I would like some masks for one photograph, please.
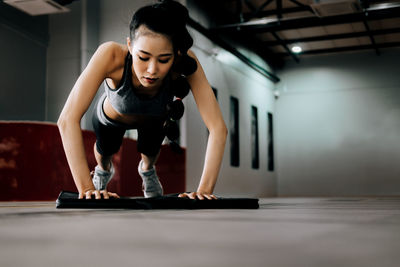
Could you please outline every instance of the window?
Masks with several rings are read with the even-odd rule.
[[[268,150],[268,170],[270,171],[274,171],[274,160],[273,137],[273,114],[268,112],[268,134],[267,138]]]
[[[230,158],[231,166],[233,166],[238,167],[240,163],[239,156],[239,104],[238,99],[234,97],[231,97],[230,100]]]
[[[252,164],[251,164],[253,169],[258,169],[259,167],[259,146],[258,125],[258,112],[257,107],[253,106],[251,106],[251,146]]]

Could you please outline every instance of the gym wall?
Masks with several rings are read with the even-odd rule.
[[[49,24],[50,40],[47,52],[47,121],[56,122],[59,116],[67,98],[74,84],[79,76],[86,66],[99,44],[99,1],[85,1],[75,1],[67,7],[72,11],[65,13],[49,15]],[[84,116],[81,124],[83,129],[92,130],[90,119],[94,106],[94,102],[89,108],[87,115]]]
[[[268,171],[268,148],[267,139],[268,135],[267,112],[274,113],[274,98],[273,94],[274,84],[229,53],[221,49],[196,31],[192,29],[191,33],[194,39],[194,45],[193,49],[201,63],[211,86],[217,89],[218,99],[226,125],[230,132],[230,97],[238,98],[239,108],[239,167],[231,166],[230,153],[231,141],[228,133],[222,168],[215,190],[219,194],[246,196],[276,196],[276,180],[277,176],[275,171]],[[187,148],[187,188],[192,190],[197,188],[202,172],[207,142],[207,131],[197,109],[194,99],[191,95],[187,100],[187,110],[184,125]],[[251,106],[257,107],[258,115],[259,159],[259,166],[256,170],[252,168]],[[209,27],[210,20],[196,7],[196,1],[187,1],[187,7],[189,8],[191,17],[206,27]],[[270,70],[263,60],[248,51],[241,49],[240,51],[252,60],[266,69]]]
[[[276,142],[279,179],[278,180],[278,196],[387,196],[400,194],[400,143],[399,139],[400,127],[400,74],[399,69],[400,53],[399,49],[389,50],[384,49],[379,57],[372,50],[367,52],[302,58],[299,63],[288,62],[283,71],[278,74],[283,81],[276,86],[281,96],[276,100]]]
[[[0,98],[0,120],[45,120],[46,84],[46,54],[48,39],[48,21],[47,17],[31,17],[7,5],[0,1],[0,74],[1,81]]]
[[[67,7],[72,11],[65,13],[55,14],[49,15],[49,44],[47,52],[47,121],[56,122],[60,114],[70,92],[74,84],[81,72],[81,43],[82,3],[77,0]]]

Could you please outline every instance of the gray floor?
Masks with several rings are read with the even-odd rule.
[[[31,202],[0,202],[0,267],[17,266],[142,266],[172,266],[177,267],[202,266],[239,266],[243,267],[258,266],[322,266],[360,266],[365,267],[400,266],[400,198],[274,198],[260,200],[261,207],[257,210],[184,210],[150,211],[114,210],[55,210],[55,203]]]

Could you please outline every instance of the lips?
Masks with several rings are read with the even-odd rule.
[[[151,84],[154,83],[159,79],[157,78],[144,77],[144,78],[147,82]]]

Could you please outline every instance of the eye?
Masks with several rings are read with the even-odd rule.
[[[159,59],[159,62],[163,64],[165,64],[169,62],[170,60],[170,58],[166,59]]]
[[[149,59],[150,58],[145,58],[138,56],[141,61],[148,61]]]

